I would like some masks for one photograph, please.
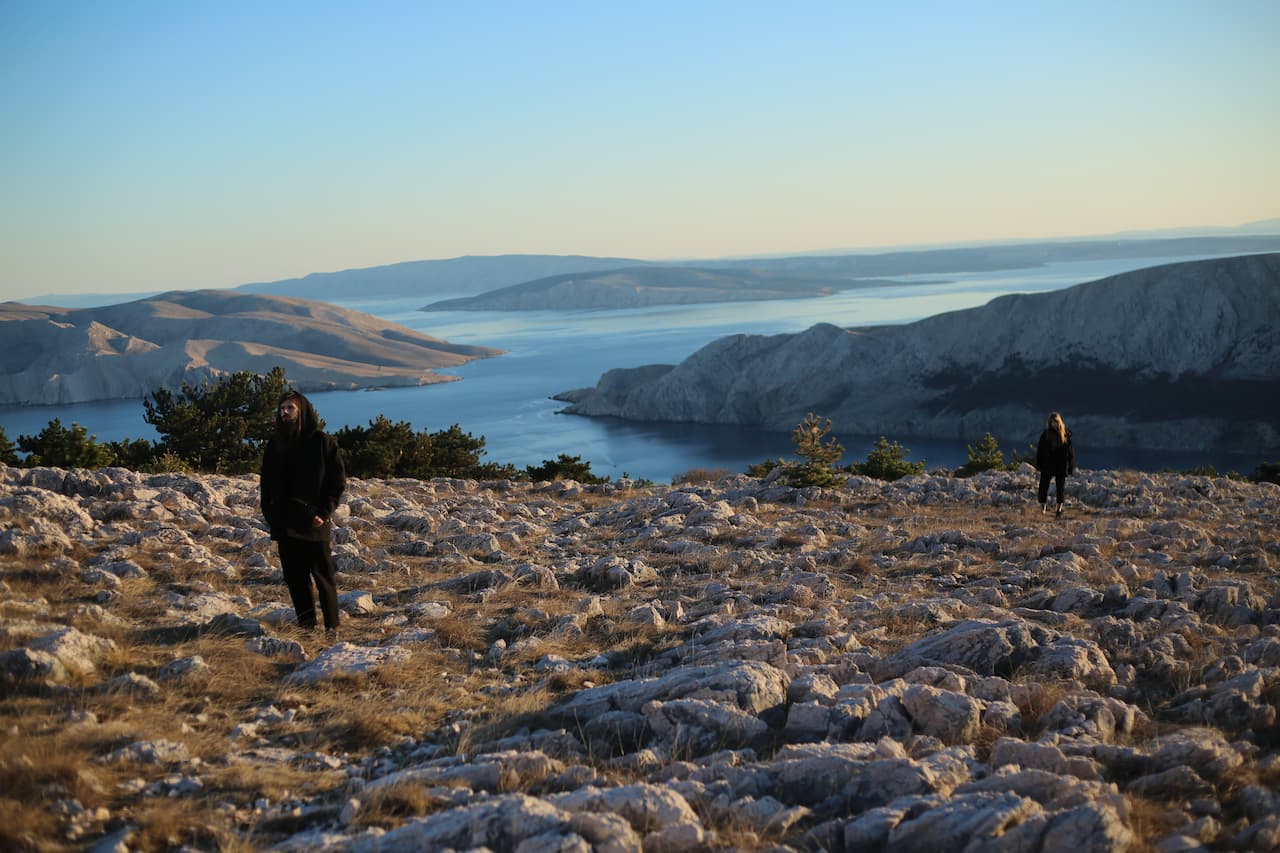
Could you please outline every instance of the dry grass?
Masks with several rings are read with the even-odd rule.
[[[988,578],[1035,562],[1047,550],[1085,542],[1099,550],[1083,562],[1082,582],[1098,587],[1112,580],[1115,565],[1149,549],[1149,523],[1081,508],[1063,520],[1044,518],[1033,503],[999,507],[954,501],[892,506],[878,497],[830,490],[807,493],[804,503],[734,507],[747,520],[719,526],[704,542],[720,550],[712,556],[672,555],[629,538],[644,523],[671,524],[670,538],[685,538],[677,513],[661,513],[652,489],[564,494],[555,487],[497,495],[520,509],[501,510],[488,493],[469,494],[407,480],[393,486],[370,482],[365,498],[402,503],[407,496],[464,530],[501,533],[522,517],[548,527],[575,516],[591,522],[553,549],[535,535],[503,546],[510,560],[555,568],[563,588],[545,589],[517,583],[465,592],[441,585],[460,576],[496,567],[474,560],[396,554],[395,546],[434,539],[434,534],[396,531],[372,521],[354,521],[362,559],[399,566],[383,573],[355,571],[341,585],[373,591],[382,612],[343,620],[343,640],[372,646],[405,629],[429,631],[407,659],[367,674],[302,686],[284,681],[296,664],[249,652],[243,637],[214,636],[178,628],[161,603],[167,593],[213,592],[286,603],[283,585],[248,565],[245,547],[211,543],[210,551],[242,569],[231,578],[179,558],[170,546],[128,551],[150,576],[125,579],[108,612],[125,620],[121,626],[77,616],[77,628],[117,643],[98,663],[98,673],[59,687],[10,689],[0,706],[0,850],[73,850],[84,844],[69,840],[49,803],[67,799],[147,829],[132,841],[136,849],[258,850],[308,826],[309,816],[254,812],[255,801],[300,798],[337,811],[351,794],[347,772],[249,757],[260,746],[342,757],[347,766],[423,744],[462,756],[502,738],[534,731],[548,722],[548,708],[580,689],[653,673],[651,665],[688,641],[691,621],[743,616],[745,600],[793,623],[821,615],[845,620],[866,649],[884,656],[947,625],[904,605],[936,599],[962,619],[976,611],[960,596],[947,600],[956,578]],[[82,581],[80,568],[99,555],[79,549],[62,562],[48,553],[8,558],[0,569],[10,592],[0,604],[5,622],[63,622],[75,606],[91,603],[101,587]],[[126,794],[120,785],[138,777],[152,781],[182,769],[102,760],[138,739],[181,742],[198,764],[203,793],[179,798]],[[1033,739],[1044,730],[1046,715],[1078,686],[1017,672],[1013,686],[1023,724],[1020,733],[985,726],[970,743],[981,761],[1003,734]],[[566,560],[582,567],[608,554],[641,560],[657,571],[657,579],[600,596],[604,615],[578,616],[591,592],[566,579]],[[363,802],[354,827],[388,829],[448,806],[448,799],[418,783],[384,787]],[[1193,553],[1173,555],[1194,562],[1198,577],[1230,576],[1212,563],[1221,552],[1275,554],[1262,526],[1244,517],[1237,525],[1210,532]],[[1213,626],[1181,637],[1189,648],[1181,675],[1160,686],[1166,693],[1192,686],[1223,653],[1232,631]],[[164,685],[159,698],[100,689],[99,684],[130,672],[156,678],[165,663],[199,654],[210,669]],[[722,811],[701,814],[718,846],[757,849],[795,837],[759,829]],[[1176,825],[1171,806],[1131,797],[1140,850]],[[1280,762],[1248,765],[1223,782],[1223,789],[1280,785]],[[835,590],[828,598],[779,595],[794,572],[822,572]],[[946,532],[997,545],[995,551],[966,544],[913,554],[901,546],[914,539]],[[627,622],[626,613],[648,603],[685,608],[685,620],[660,626]],[[613,770],[606,749],[583,760],[602,778],[620,782],[652,779],[644,769]],[[405,607],[422,599],[447,603],[448,616],[405,618]],[[324,647],[322,637],[285,626],[271,633],[301,642],[310,656]],[[1274,596],[1280,580],[1263,573],[1248,576],[1259,595]],[[294,715],[292,722],[266,716],[253,735],[234,732],[269,709]],[[1141,745],[1162,729],[1154,721],[1120,738]],[[680,481],[696,486],[719,479],[724,472],[694,471]],[[550,655],[578,664],[562,672],[538,667]],[[0,650],[25,645],[30,638],[14,633],[0,638]],[[1087,634],[1088,622],[1068,616],[1063,633]],[[535,791],[540,780],[509,779],[505,789]],[[1053,578],[1032,579],[1026,595],[1052,588]],[[1164,697],[1153,691],[1146,709],[1154,718]],[[93,726],[74,722],[85,711],[96,715]],[[583,665],[598,655],[608,662],[597,670]],[[555,629],[574,616],[570,630]]]
[[[715,483],[727,477],[731,476],[733,472],[723,468],[711,469],[695,468],[676,475],[672,479],[672,484],[677,486],[684,485],[698,485]]]
[[[452,805],[451,801],[419,782],[406,781],[383,786],[363,799],[352,825],[360,829],[375,828],[386,830],[393,829],[403,824],[407,818],[422,817],[435,813]]]

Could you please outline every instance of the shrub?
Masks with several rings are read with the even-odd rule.
[[[695,468],[676,475],[672,479],[672,485],[715,483],[732,474],[728,469],[717,469]]]
[[[590,463],[582,461],[581,456],[572,456],[561,453],[556,460],[544,460],[540,466],[526,466],[525,473],[529,479],[535,481],[546,481],[568,479],[587,484],[600,484],[608,482],[607,478],[593,475],[590,470]]]
[[[14,444],[10,441],[2,427],[0,427],[0,463],[16,467],[19,463],[19,458]]]
[[[85,427],[73,422],[71,428],[64,427],[56,417],[36,436],[21,435],[18,440],[19,449],[29,454],[25,464],[29,466],[100,468],[114,464],[114,455],[109,447],[96,441],[96,436],[89,436]]]
[[[335,432],[334,437],[342,451],[347,474],[359,478],[428,477],[431,469],[431,444],[429,435],[424,432],[416,433],[407,421],[394,422],[380,414],[365,427],[345,427]]]
[[[112,441],[108,445],[114,460],[112,464],[137,471],[148,471],[153,470],[157,459],[155,444],[145,439],[125,439],[120,441]],[[171,452],[166,456],[175,458]]]
[[[354,477],[383,479],[397,477],[428,479],[435,477],[463,477],[479,479],[498,479],[516,476],[514,467],[480,462],[485,442],[484,437],[475,438],[455,424],[448,429],[436,432],[415,431],[408,421],[393,422],[381,414],[365,427],[345,427],[335,432],[334,436],[343,452],[347,473]]]
[[[996,438],[989,431],[977,445],[967,445],[967,463],[955,471],[956,476],[967,477],[985,471],[992,470],[999,471],[1008,469],[1012,466],[1006,464]]]
[[[770,459],[757,463],[748,465],[746,473],[750,476],[762,479],[767,478],[771,472],[780,467],[785,467],[787,463],[781,459]]]
[[[1012,451],[1012,458],[1009,464],[1010,471],[1025,463],[1035,468],[1036,460],[1037,448],[1035,444],[1028,444],[1026,449],[1022,452],[1016,450]]]
[[[257,470],[261,461],[261,450],[275,430],[275,409],[279,399],[289,388],[283,369],[278,366],[262,376],[241,370],[216,382],[193,386],[185,382],[177,395],[166,389],[156,390],[144,403],[146,422],[154,426],[161,437],[156,453],[171,452],[199,470],[217,473],[244,473]]]
[[[823,419],[813,413],[809,413],[803,422],[796,426],[792,435],[795,446],[795,453],[804,461],[790,466],[786,474],[787,484],[798,487],[815,486],[831,486],[841,482],[841,477],[834,467],[844,452],[844,448],[831,435],[831,419]]]
[[[191,464],[171,451],[165,451],[154,456],[143,468],[135,469],[151,473],[175,473],[190,474],[194,473]]]
[[[1265,482],[1280,485],[1280,462],[1273,462],[1269,463],[1262,463],[1250,474],[1248,479],[1253,482]]]
[[[902,477],[921,473],[926,465],[924,461],[914,463],[906,461],[909,451],[896,442],[891,443],[882,435],[871,450],[863,463],[858,463],[848,467],[851,472],[891,482]]]

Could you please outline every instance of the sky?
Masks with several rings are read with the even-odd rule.
[[[324,2],[0,0],[0,300],[61,293],[107,293],[221,287],[414,260],[513,253],[580,254],[663,260],[1078,236],[1134,230],[1237,225],[1280,216],[1280,3],[1269,0],[1093,0],[1013,2],[679,0]]]

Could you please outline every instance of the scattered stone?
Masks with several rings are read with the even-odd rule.
[[[309,776],[319,783],[216,805],[232,827],[253,827],[252,843],[279,850],[695,851],[709,849],[977,850],[1268,849],[1280,844],[1274,739],[1280,683],[1280,582],[1274,576],[1280,489],[1222,478],[1083,471],[1072,478],[1073,513],[1050,520],[1031,510],[1031,469],[960,479],[932,473],[889,483],[854,476],[835,489],[797,489],[740,475],[683,487],[354,479],[335,517],[343,643],[299,631],[257,504],[257,478],[0,468],[0,553],[22,556],[19,573],[0,565],[0,673],[5,695],[54,705],[39,734],[112,735],[95,757],[130,779],[108,786],[88,768],[40,802],[64,833],[31,844],[110,850],[132,847],[151,798],[206,802],[232,778]],[[281,682],[250,705],[213,700],[245,651],[262,656],[250,669]],[[316,748],[314,740],[341,718],[341,701],[358,708],[379,742]],[[175,699],[170,737],[129,731],[119,708]],[[86,807],[73,797],[108,789],[131,802],[129,815]],[[464,688],[480,701],[438,712],[430,706]],[[206,761],[206,737],[225,732],[226,752]],[[1136,799],[1165,811],[1158,821],[1134,819]],[[37,730],[18,721],[5,734],[17,743]],[[21,749],[4,774],[26,779]],[[309,708],[314,690],[340,695]],[[434,724],[405,731],[424,710]]]

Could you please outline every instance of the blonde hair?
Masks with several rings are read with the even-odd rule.
[[[1057,412],[1052,412],[1048,419],[1047,428],[1055,432],[1058,436],[1059,442],[1065,443],[1067,439],[1067,431],[1061,415]]]

